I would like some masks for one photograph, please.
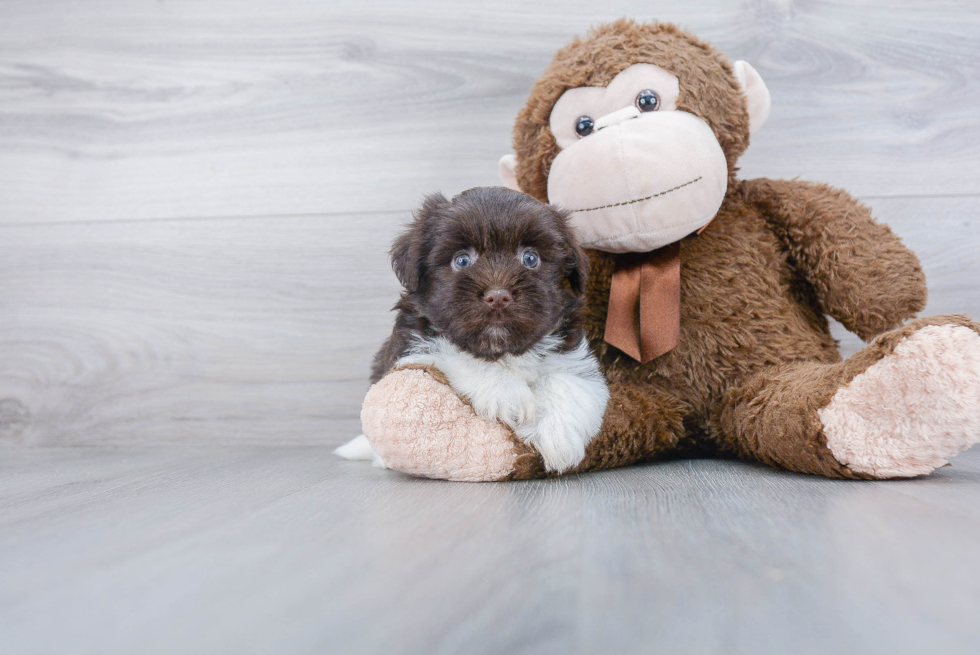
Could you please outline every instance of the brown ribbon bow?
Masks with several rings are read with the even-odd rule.
[[[627,253],[616,256],[616,268],[612,277],[604,340],[641,363],[645,363],[671,350],[678,344],[680,331],[680,241],[647,253]]]

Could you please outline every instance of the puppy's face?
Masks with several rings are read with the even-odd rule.
[[[463,350],[487,360],[525,352],[545,336],[561,328],[569,329],[577,323],[584,289],[587,261],[569,228],[563,213],[522,193],[495,187],[470,189],[449,201],[439,194],[427,197],[407,232],[397,239],[392,249],[392,263],[398,277],[432,327]]]

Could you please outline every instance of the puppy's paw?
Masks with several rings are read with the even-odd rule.
[[[540,419],[536,424],[519,426],[515,431],[519,438],[540,452],[546,471],[560,473],[568,471],[581,463],[585,456],[585,447],[588,440],[581,431],[570,425],[558,415],[546,412],[541,415]]]
[[[533,424],[536,419],[536,401],[531,389],[527,383],[522,380],[515,378],[504,384],[499,384],[481,393],[468,395],[468,397],[476,413],[480,416],[489,420],[497,420],[516,430],[521,425]]]
[[[538,416],[536,424],[516,427],[515,431],[522,440],[536,448],[542,456],[546,470],[553,472],[565,472],[579,465],[585,457],[586,446],[600,431],[609,393],[604,380],[601,376],[584,377],[562,373],[541,378],[534,390]]]

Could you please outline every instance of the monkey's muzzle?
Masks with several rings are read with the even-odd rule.
[[[706,122],[687,112],[674,110],[635,115],[620,110],[612,121],[597,120],[596,125],[601,129],[563,149],[554,160],[548,178],[548,200],[571,212],[571,223],[583,246],[610,252],[649,252],[675,242],[700,229],[712,220],[720,207],[727,189],[728,169],[723,150]]]

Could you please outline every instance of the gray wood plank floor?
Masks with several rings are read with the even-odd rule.
[[[976,564],[980,530],[980,451],[975,449],[924,481],[854,483],[787,474],[753,464],[723,461],[669,462],[558,480],[508,484],[471,484],[421,480],[333,458],[326,449],[296,445],[290,448],[20,449],[0,459],[0,632],[4,653],[447,653],[976,653],[980,638],[980,576]]]
[[[334,459],[329,449],[356,432],[369,359],[389,329],[397,286],[385,259],[388,242],[424,192],[497,183],[496,160],[508,150],[511,121],[555,49],[594,23],[625,15],[676,21],[761,71],[773,94],[773,114],[741,162],[743,176],[797,177],[840,185],[863,199],[921,256],[930,282],[929,313],[980,313],[980,10],[974,0],[604,2],[276,1],[6,0],[0,4],[0,579],[0,652],[358,653],[362,652],[967,653],[980,652],[980,448],[924,480],[850,484],[798,476],[738,462],[672,462],[532,484],[467,485],[419,480]],[[861,342],[834,326],[846,354]]]

